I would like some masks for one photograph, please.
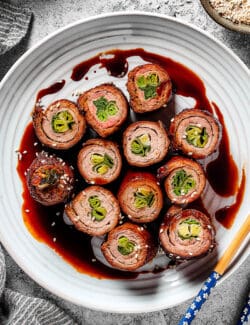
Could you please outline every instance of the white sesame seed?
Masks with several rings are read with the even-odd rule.
[[[193,155],[193,152],[188,152],[188,155],[191,156]]]
[[[96,259],[94,258],[93,257],[91,261],[93,262],[96,262]]]
[[[33,146],[37,146],[38,144],[38,142],[34,142],[33,145]]]
[[[56,212],[56,216],[59,216],[60,214],[60,212]]]
[[[27,154],[28,152],[29,151],[25,150],[21,153],[23,154]]]
[[[18,154],[18,160],[22,160],[22,155],[19,151],[17,154]]]
[[[52,143],[52,146],[55,147],[57,146],[57,143]]]
[[[171,118],[170,122],[173,122],[174,120],[174,118]]]
[[[176,259],[180,259],[181,257],[180,256],[176,256]]]
[[[209,229],[212,229],[211,225],[207,225],[208,230]]]
[[[56,223],[54,221],[53,223],[52,221],[51,226],[54,227]]]
[[[183,135],[182,138],[185,139],[186,139],[186,135]]]
[[[93,181],[88,182],[93,185],[94,183],[95,185],[95,181],[91,180]]]
[[[27,171],[25,171],[24,173],[25,177],[27,175]]]
[[[194,254],[191,252],[187,253],[191,256]]]
[[[162,233],[163,232],[163,228],[162,230],[161,228],[159,232]]]
[[[56,237],[54,237],[53,240],[53,242],[56,242]]]
[[[29,209],[25,209],[25,212],[28,213],[31,211]]]

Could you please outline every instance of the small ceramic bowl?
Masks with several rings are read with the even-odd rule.
[[[250,25],[245,24],[241,23],[235,23],[228,19],[221,16],[218,12],[218,11],[213,8],[209,0],[200,0],[201,3],[204,8],[210,16],[213,19],[218,23],[226,28],[231,29],[229,30],[237,31],[242,33],[246,33],[250,34]]]

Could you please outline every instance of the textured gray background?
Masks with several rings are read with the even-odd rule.
[[[176,17],[184,21],[189,22],[209,32],[231,49],[250,67],[250,35],[244,35],[229,31],[218,25],[209,18],[198,1],[180,0],[140,0],[45,0],[41,1],[29,0],[22,0],[18,2],[31,8],[34,14],[32,27],[26,39],[7,54],[0,57],[0,79],[2,78],[14,62],[28,49],[47,35],[61,27],[79,19],[104,12],[138,10],[161,13]],[[61,299],[43,289],[28,277],[15,263],[6,252],[7,276],[6,286],[26,294],[48,299],[64,309],[80,324],[93,325],[125,324],[138,325],[151,325],[176,324],[192,300],[186,302],[174,308],[163,310],[159,312],[135,315],[122,314],[120,315],[95,311],[79,307]],[[250,288],[250,258],[248,258],[235,273],[214,290],[210,297],[194,321],[193,325],[231,325],[236,324],[241,308]]]

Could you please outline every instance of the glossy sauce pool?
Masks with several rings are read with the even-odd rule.
[[[232,225],[243,198],[245,186],[245,175],[243,171],[240,185],[237,168],[229,149],[229,140],[223,117],[219,109],[215,103],[211,104],[206,95],[205,85],[197,75],[185,66],[169,58],[148,52],[142,49],[135,49],[131,50],[114,50],[108,52],[113,58],[98,55],[75,66],[72,71],[71,82],[78,81],[82,79],[88,80],[87,72],[97,64],[96,70],[101,68],[107,70],[107,79],[109,75],[126,80],[128,69],[128,58],[132,56],[138,56],[148,62],[159,64],[168,71],[173,84],[174,94],[172,100],[167,107],[151,114],[143,114],[143,116],[135,116],[139,119],[152,120],[161,119],[168,128],[170,120],[175,115],[174,98],[175,94],[194,98],[196,102],[195,109],[205,109],[211,112],[215,112],[223,128],[222,137],[217,158],[208,164],[206,172],[208,181],[216,193],[222,197],[235,196],[236,200],[231,206],[220,209],[215,215],[218,221],[228,228]],[[44,150],[36,136],[31,122],[27,127],[21,141],[19,150],[23,157],[18,161],[17,170],[23,185],[23,202],[22,211],[24,223],[32,235],[38,240],[47,244],[78,271],[98,278],[121,279],[132,279],[138,276],[139,272],[125,272],[112,269],[97,261],[92,251],[91,242],[91,237],[78,231],[72,226],[67,225],[63,220],[63,205],[51,207],[43,207],[32,199],[27,188],[25,175],[28,168],[38,152]],[[54,151],[56,155],[60,156],[73,166],[77,180],[76,193],[86,187],[86,183],[81,178],[76,169],[76,157],[83,143],[89,136],[88,132],[79,144],[66,152]],[[59,92],[67,83],[63,80],[37,92],[37,101],[50,94]],[[158,226],[164,213],[169,205],[166,199],[166,205],[163,210],[162,216],[153,224],[148,227],[158,236]],[[202,201],[199,199],[190,205],[206,213],[206,208]],[[116,192],[124,173],[120,177],[114,184],[106,186],[116,194]],[[159,165],[146,169],[156,174],[156,170]],[[121,137],[121,132],[113,136],[116,140]],[[46,151],[53,152],[50,148]],[[124,160],[125,170],[127,166]],[[166,157],[169,159],[171,153]],[[225,169],[227,174],[225,178]]]

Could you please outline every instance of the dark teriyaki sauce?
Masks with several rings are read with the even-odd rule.
[[[36,136],[31,122],[27,127],[21,141],[19,152],[24,153],[18,163],[17,170],[23,184],[23,201],[22,212],[25,225],[33,236],[38,240],[47,244],[69,263],[78,271],[98,278],[119,279],[132,279],[138,276],[139,272],[126,272],[112,269],[97,261],[92,251],[91,242],[91,237],[78,231],[72,225],[67,225],[63,219],[64,204],[51,207],[44,207],[32,199],[27,188],[25,174],[31,163],[36,156],[36,153],[45,150],[50,153],[54,153],[67,161],[74,169],[76,180],[75,194],[84,189],[87,185],[79,174],[76,167],[76,159],[83,142],[98,135],[89,127],[87,133],[79,144],[67,151],[56,151],[43,147]],[[206,95],[206,89],[201,79],[193,72],[183,65],[168,58],[139,49],[131,50],[115,50],[98,55],[79,64],[73,68],[71,77],[72,81],[88,80],[86,74],[96,65],[107,70],[108,75],[121,78],[126,75],[128,70],[128,58],[132,56],[138,56],[149,62],[159,64],[168,71],[172,81],[174,92],[183,96],[192,97],[196,100],[195,108],[208,110],[213,113],[213,106],[223,127],[222,140],[219,150],[219,155],[217,159],[209,164],[207,169],[208,179],[216,193],[222,196],[236,195],[238,188],[238,175],[237,168],[230,154],[228,137],[224,123],[223,117],[219,109],[215,104],[211,105]],[[131,111],[127,121],[119,131],[109,139],[116,141],[121,138],[123,130],[133,121],[142,119],[147,120],[162,120],[167,129],[171,119],[175,114],[175,98],[174,94],[167,108],[163,108],[155,112],[139,115]],[[243,177],[235,202],[231,207],[226,207],[217,212],[216,217],[225,227],[230,227],[233,221],[242,200],[245,186],[245,178]],[[40,90],[37,95],[36,102],[47,95],[59,92],[65,85],[66,81],[62,80],[45,89]],[[123,156],[123,168],[120,177],[114,182],[104,187],[109,189],[116,195],[120,184],[127,170],[136,168],[129,167]],[[146,226],[155,236],[158,241],[158,231],[160,222],[170,203],[165,195],[165,205],[161,216],[154,222]],[[188,206],[209,214],[203,204],[202,200],[198,199]],[[177,152],[170,152],[162,163],[146,169],[156,175],[157,168]],[[223,177],[219,177],[226,167],[227,173],[226,182]],[[163,269],[157,269],[152,272],[159,272]],[[223,165],[222,171],[216,171]],[[96,73],[97,67],[93,72]]]

